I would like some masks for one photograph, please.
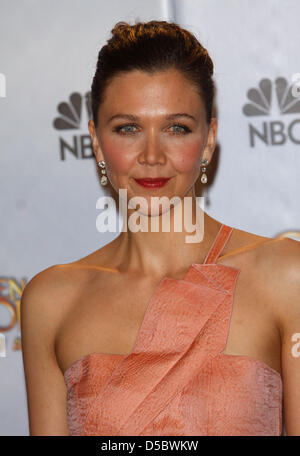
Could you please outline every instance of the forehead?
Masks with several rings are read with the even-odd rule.
[[[181,73],[175,69],[170,69],[158,72],[152,74],[137,70],[119,74],[112,79],[105,91],[104,101],[100,107],[99,112],[99,118],[113,115],[116,112],[124,112],[139,115],[156,115],[165,113],[182,111],[189,112],[197,118],[204,114],[204,104],[195,86]]]

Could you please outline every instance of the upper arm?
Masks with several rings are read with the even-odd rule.
[[[277,284],[274,290],[280,314],[281,332],[281,365],[283,384],[283,408],[284,424],[286,435],[300,435],[300,329],[300,243],[289,238],[288,245],[286,245],[285,255],[281,257],[281,265],[277,279]]]
[[[55,289],[57,282],[57,274],[54,267],[50,267],[32,278],[23,291],[21,299],[21,334],[22,352],[26,387],[29,424],[30,435],[69,435],[66,411],[66,387],[63,375],[56,361],[54,346],[55,329],[60,316],[59,307],[56,302]]]

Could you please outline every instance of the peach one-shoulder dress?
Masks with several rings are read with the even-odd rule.
[[[97,436],[267,436],[279,436],[282,432],[282,397],[283,387],[280,374],[262,361],[246,356],[224,354],[228,335],[235,287],[240,269],[215,263],[234,229],[230,226],[222,224],[203,264],[192,263],[183,279],[162,278],[148,303],[133,350],[129,355],[94,353],[84,356],[73,363],[63,374],[67,388],[67,418],[70,435]]]

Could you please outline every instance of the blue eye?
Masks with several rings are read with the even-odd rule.
[[[131,131],[125,131],[125,133],[123,129],[126,128],[135,127],[135,125],[131,124],[126,124],[128,125],[118,126],[113,129],[118,133],[123,134],[130,133],[134,133]]]
[[[136,133],[132,130],[126,130],[124,129],[136,128],[136,125],[132,124],[128,124],[124,125],[121,125],[117,126],[112,130],[122,135],[128,135]],[[173,134],[178,135],[184,135],[192,131],[186,126],[178,124],[175,124],[170,127],[179,129],[179,131],[174,131]]]
[[[175,124],[171,127],[176,127],[182,129],[180,133],[180,130],[179,132],[175,132],[175,134],[179,134],[177,133],[182,134],[182,133],[185,134],[191,132],[191,130],[187,127],[179,124]]]

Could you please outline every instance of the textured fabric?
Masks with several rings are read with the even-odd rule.
[[[282,435],[282,381],[279,373],[261,361],[245,356],[222,354],[225,349],[229,330],[234,292],[240,269],[215,263],[234,229],[222,224],[203,264],[193,263],[182,280],[164,277],[156,288],[149,302],[132,352],[128,355],[117,355],[94,353],[84,356],[73,363],[64,374],[67,390],[67,416],[70,435],[102,436],[141,435],[146,436],[165,435],[170,436],[201,435]]]

